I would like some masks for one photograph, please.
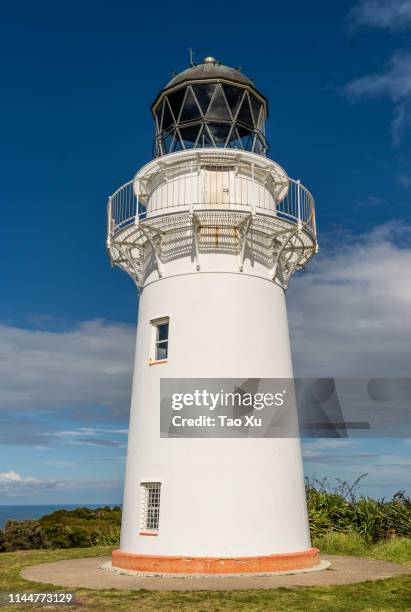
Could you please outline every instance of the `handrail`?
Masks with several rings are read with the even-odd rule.
[[[315,239],[316,234],[314,198],[306,187],[299,181],[269,169],[253,169],[247,164],[213,163],[211,168],[220,171],[208,174],[207,181],[213,180],[214,190],[202,190],[199,197],[190,202],[190,209],[211,209],[215,207],[242,210],[246,208],[255,211],[267,213],[308,230]],[[117,189],[110,197],[108,203],[108,241],[119,231],[141,219],[146,218],[148,205],[149,214],[161,214],[172,208],[174,212],[187,210],[188,205],[179,205],[179,198],[173,198],[174,191],[168,198],[164,196],[154,208],[150,207],[150,199],[160,185],[167,189],[167,184],[171,177],[170,183],[173,188],[186,191],[191,189],[193,173],[200,177],[201,170],[205,168],[210,169],[210,165],[199,162],[191,164],[180,164],[165,170],[158,170],[147,177],[142,185],[134,178]],[[216,181],[223,181],[222,173],[232,171],[233,165],[247,185],[240,196],[227,193],[224,201],[216,201],[216,191],[220,193],[230,191],[222,188],[222,182],[216,190]],[[248,188],[251,183],[257,185],[259,189]]]

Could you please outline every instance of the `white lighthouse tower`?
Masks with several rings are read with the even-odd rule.
[[[151,107],[156,126],[155,158],[140,169],[132,180],[110,196],[108,210],[108,248],[112,263],[126,271],[136,282],[140,295],[120,550],[113,551],[112,566],[146,572],[221,573],[260,572],[312,568],[319,564],[318,549],[311,549],[299,438],[208,438],[160,437],[160,379],[283,378],[293,377],[285,296],[288,280],[295,271],[303,269],[317,249],[313,197],[300,182],[289,177],[280,165],[266,157],[268,148],[265,136],[267,100],[243,73],[209,57],[175,76],[159,94]]]

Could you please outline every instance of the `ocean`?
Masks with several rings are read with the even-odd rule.
[[[48,514],[61,509],[72,510],[79,507],[96,508],[107,506],[112,507],[117,506],[121,506],[121,504],[68,504],[64,505],[0,505],[0,529],[3,528],[8,520],[14,520],[37,519],[44,515]]]

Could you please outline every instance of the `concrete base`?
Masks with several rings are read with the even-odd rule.
[[[142,572],[124,569],[113,566],[112,562],[103,563],[100,567],[101,569],[123,575],[142,577],[171,578],[204,578],[213,577],[217,578],[230,577],[251,577],[255,576],[259,577],[274,576],[291,575],[319,571],[327,569],[331,566],[331,561],[321,560],[319,564],[313,567],[300,569],[292,569],[279,571],[265,572],[259,572],[213,573],[186,573]]]
[[[368,580],[374,581],[389,578],[393,576],[410,573],[411,569],[391,562],[373,560],[357,557],[348,557],[324,555],[322,559],[332,565],[323,571],[302,572],[284,575],[276,573],[260,575],[252,575],[218,576],[214,575],[200,576],[190,575],[164,576],[129,574],[114,572],[101,569],[102,564],[106,567],[111,561],[110,557],[99,557],[80,559],[74,559],[26,567],[21,574],[24,579],[54,585],[58,587],[100,589],[138,590],[142,589],[168,591],[213,590],[272,589],[280,587],[301,587],[359,583]]]
[[[145,573],[164,574],[189,574],[204,575],[227,574],[231,575],[240,574],[251,574],[255,573],[262,574],[276,572],[290,572],[313,569],[320,564],[319,548],[311,548],[305,551],[261,556],[229,558],[221,557],[158,556],[129,553],[118,550],[114,550],[112,554],[112,567],[119,569]]]

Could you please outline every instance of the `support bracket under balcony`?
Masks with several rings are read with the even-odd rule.
[[[157,268],[158,273],[160,278],[162,278],[164,273],[164,268],[163,263],[161,259],[161,249],[162,233],[158,230],[149,226],[149,225],[145,223],[141,223],[136,220],[136,225],[140,230],[146,238],[152,248]]]
[[[240,245],[240,249],[238,257],[238,263],[239,271],[243,273],[245,252],[247,241],[248,234],[255,214],[254,212],[248,215],[238,226]]]
[[[294,231],[290,233],[276,253],[272,269],[271,268],[270,276],[272,280],[275,280],[278,272],[282,283],[285,287],[287,284],[284,278],[283,271],[281,265],[281,258],[285,249],[290,242],[295,236],[301,232],[301,228],[299,225]]]
[[[199,240],[199,236],[200,222],[197,216],[194,213],[190,216],[192,217],[193,231],[193,240],[195,252],[196,271],[200,271],[200,261]]]

